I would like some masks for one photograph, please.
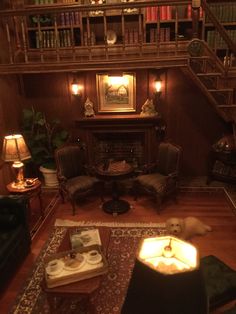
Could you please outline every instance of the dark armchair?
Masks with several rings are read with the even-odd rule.
[[[176,196],[177,189],[181,154],[182,154],[182,149],[178,146],[174,144],[170,143],[163,143],[165,142],[159,144],[157,155],[157,162],[152,165],[144,167],[144,174],[139,175],[134,181],[134,185],[133,187],[135,196],[135,200],[137,200],[139,194],[144,191],[152,195],[155,199],[159,210],[162,202],[164,198],[170,195]]]
[[[24,196],[7,196],[0,196],[0,272],[1,276],[0,287],[0,293],[5,289],[7,284],[10,279],[14,274],[16,270],[30,251],[31,239],[27,221],[28,201]]]
[[[95,191],[97,186],[99,185],[99,180],[95,177],[91,175],[86,167],[84,151],[79,145],[72,144],[60,148],[55,151],[55,157],[57,168],[57,174],[59,182],[59,190],[64,202],[64,195],[66,195],[72,205],[73,211],[73,216],[75,213],[76,203],[79,198],[83,198],[90,193]]]

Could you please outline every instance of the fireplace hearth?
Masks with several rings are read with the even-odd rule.
[[[87,118],[76,120],[76,136],[78,136],[81,141],[85,143],[88,164],[93,165],[108,159],[121,160],[125,160],[130,163],[140,166],[146,163],[150,163],[154,161],[156,157],[156,148],[160,140],[159,135],[159,129],[163,121],[158,117],[140,117],[140,115],[125,115],[121,116],[117,115],[107,116],[104,115],[91,118]]]

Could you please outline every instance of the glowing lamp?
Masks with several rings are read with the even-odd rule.
[[[163,237],[147,238],[142,241],[137,256],[127,292],[126,298],[122,308],[122,314],[134,313],[143,314],[147,313],[152,314],[160,313],[161,314],[171,314],[175,313],[188,314],[204,314],[208,313],[208,306],[205,285],[203,275],[199,263],[199,256],[196,248],[191,244],[174,237],[168,236]]]
[[[31,158],[31,155],[22,135],[18,134],[13,134],[15,135],[9,135],[4,137],[3,147],[2,154],[2,159],[7,162],[13,162],[12,166],[16,174],[16,178],[14,184],[13,182],[14,187],[20,188],[24,187],[24,176],[23,169],[24,165],[22,161]]]
[[[77,96],[81,96],[82,88],[82,86],[78,83],[79,82],[75,79],[74,78],[71,84],[71,91],[72,95]]]
[[[154,82],[154,93],[156,98],[159,99],[161,95],[162,91],[162,81],[160,77],[158,75]]]

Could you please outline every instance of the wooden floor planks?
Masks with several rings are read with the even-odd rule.
[[[56,218],[64,219],[89,221],[112,222],[165,222],[168,218],[173,216],[182,217],[193,216],[197,217],[206,223],[212,226],[213,231],[204,237],[195,237],[192,242],[199,248],[200,254],[202,256],[213,254],[220,258],[230,266],[236,269],[236,217],[233,212],[233,207],[222,191],[194,191],[184,191],[179,194],[177,202],[172,201],[168,201],[164,204],[160,214],[157,214],[155,203],[149,198],[145,196],[140,197],[135,203],[132,196],[124,196],[125,199],[129,201],[132,207],[130,211],[122,215],[115,217],[103,212],[99,198],[95,197],[90,197],[84,202],[77,207],[76,215],[73,217],[71,207],[69,203],[59,203],[53,212],[49,215],[40,231],[34,237],[32,244],[32,251],[20,268],[9,285],[6,291],[1,297],[0,303],[1,313],[7,313],[10,306],[15,299],[24,282],[28,275],[30,270],[49,235]],[[223,313],[218,311],[214,313]]]

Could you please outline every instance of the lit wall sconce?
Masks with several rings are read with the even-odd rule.
[[[159,75],[158,75],[155,80],[154,83],[154,94],[156,99],[159,100],[162,92],[162,81]]]
[[[71,91],[72,95],[77,96],[81,96],[82,94],[82,84],[81,86],[76,78],[74,78],[71,84]]]
[[[22,135],[18,134],[13,134],[15,135],[9,135],[4,137],[2,155],[2,159],[7,162],[13,162],[12,166],[16,175],[16,178],[13,184],[15,188],[23,188],[24,186],[24,174],[23,169],[24,165],[21,160],[31,159],[31,155]]]
[[[124,314],[136,313],[143,314],[149,313],[150,314],[162,313],[169,314],[177,313],[186,314],[208,314],[208,306],[207,295],[205,286],[204,277],[200,268],[200,263],[198,251],[192,244],[171,236],[163,236],[161,237],[147,238],[142,241],[138,251],[123,307],[121,313]]]

